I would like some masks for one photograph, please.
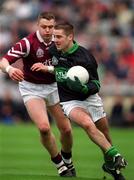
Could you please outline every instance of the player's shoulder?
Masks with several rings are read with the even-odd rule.
[[[32,33],[19,40],[16,44],[21,44],[21,46],[32,46],[30,45],[34,43],[38,40],[35,39],[37,39],[35,35],[35,33]]]
[[[90,50],[82,46],[79,46],[79,53],[84,57],[86,57],[84,58],[88,60],[88,62],[90,62],[92,64],[96,64],[97,66],[97,62],[95,57]]]
[[[91,52],[86,48],[83,46],[79,45],[79,49],[78,47],[79,52],[81,52],[81,53],[93,56]]]
[[[32,32],[34,33],[31,33],[27,36],[22,39],[24,39],[28,40],[30,44],[31,43],[36,42],[38,40],[36,34],[36,32]]]
[[[90,50],[89,50],[86,48],[82,46],[79,46],[78,51],[80,53],[83,55],[84,55],[91,58],[94,57]]]

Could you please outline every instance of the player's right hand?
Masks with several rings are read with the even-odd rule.
[[[22,71],[20,69],[12,67],[12,69],[11,67],[8,73],[11,79],[15,81],[20,81],[24,80],[24,75]]]
[[[48,72],[48,66],[47,66],[42,63],[34,63],[31,68],[32,71],[37,71]]]
[[[76,92],[81,92],[85,94],[89,93],[88,92],[88,88],[87,85],[83,85],[78,78],[78,77],[75,76],[75,78],[74,76],[75,80],[71,80],[69,77],[66,79],[66,83],[69,89],[70,89]]]

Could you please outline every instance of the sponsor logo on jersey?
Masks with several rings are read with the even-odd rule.
[[[52,64],[52,59],[48,58],[50,59],[46,59],[45,62],[42,63],[47,66],[51,66]]]
[[[58,60],[54,55],[52,58],[52,65],[57,65],[58,64]]]
[[[64,82],[66,80],[67,68],[60,67],[56,67],[56,75],[55,73],[56,77],[56,80],[59,82]]]
[[[39,59],[40,58],[44,56],[44,51],[39,47],[36,52],[36,55]]]

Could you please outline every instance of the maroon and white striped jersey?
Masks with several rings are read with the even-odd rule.
[[[44,73],[40,71],[36,72],[37,71],[32,71],[30,70],[31,66],[35,63],[40,62],[46,65],[51,65],[51,56],[49,52],[49,49],[50,45],[54,42],[52,42],[48,44],[45,43],[39,33],[39,31],[34,32],[36,33],[32,33],[26,37],[22,39],[18,42],[12,47],[11,48],[4,57],[5,58],[9,61],[10,65],[19,59],[22,59],[24,67],[23,68],[24,74],[24,78],[26,81],[38,84],[50,84],[54,82],[55,82],[55,77],[53,74],[46,72],[48,73]]]

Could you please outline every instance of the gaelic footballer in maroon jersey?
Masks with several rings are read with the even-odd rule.
[[[37,71],[31,71],[30,69],[34,63],[35,63],[39,62],[49,66],[50,64],[51,66],[51,57],[48,50],[49,50],[49,46],[52,46],[50,45],[54,43],[52,42],[48,42],[50,43],[46,44],[40,35],[39,31],[35,31],[37,32],[33,33],[26,37],[21,40],[12,47],[7,53],[4,57],[5,58],[9,61],[10,64],[14,63],[16,61],[21,58],[22,58],[24,67],[23,66],[24,74],[24,79],[27,81],[38,84],[50,84],[54,82],[55,82],[55,78],[53,74],[48,72],[44,74],[44,73],[40,71],[36,72]]]
[[[74,168],[71,159],[72,139],[71,126],[69,120],[65,117],[61,108],[59,104],[59,96],[57,86],[54,75],[50,72],[52,68],[49,68],[50,71],[46,73],[39,71],[40,67],[47,65],[51,67],[51,57],[49,53],[49,47],[53,44],[52,37],[54,27],[55,23],[55,18],[53,14],[48,12],[44,12],[39,15],[37,24],[39,29],[34,33],[32,33],[28,36],[24,38],[14,45],[7,53],[0,62],[0,69],[8,74],[11,79],[19,82],[19,89],[25,105],[29,115],[31,119],[37,127],[39,131],[41,139],[41,143],[48,152],[52,161],[55,165],[60,176],[75,176],[74,172]],[[61,147],[62,157],[56,144],[56,139],[51,131],[48,115],[47,112],[49,112],[54,118],[56,122],[58,128],[60,132],[61,143]],[[23,70],[10,65],[20,59],[22,59],[24,65]],[[65,161],[63,161],[62,156],[63,156]],[[68,167],[72,168],[69,171]],[[69,161],[69,164],[65,163]]]

